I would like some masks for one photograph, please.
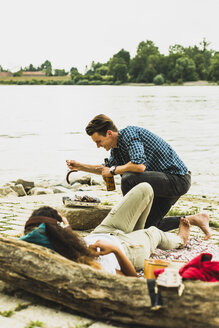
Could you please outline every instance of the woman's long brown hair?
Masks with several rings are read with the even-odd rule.
[[[54,223],[46,223],[46,233],[50,241],[56,252],[69,259],[76,262],[91,265],[93,266],[93,262],[95,261],[96,257],[87,246],[85,242],[78,234],[67,228],[63,228],[55,222]]]
[[[72,231],[70,227],[64,228],[59,225],[62,220],[62,218],[54,208],[47,206],[43,206],[35,210],[25,224],[24,234],[28,233],[37,227],[42,223],[45,223],[46,227],[46,234],[55,251],[61,255],[75,262],[87,264],[96,268],[99,269],[101,268],[99,264],[94,260],[96,260],[96,256],[87,246],[84,240],[77,233]]]

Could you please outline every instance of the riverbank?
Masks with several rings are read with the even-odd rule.
[[[55,328],[100,328],[121,327],[123,326],[110,323],[96,321],[62,307],[49,301],[46,301],[38,297],[14,288],[8,286],[1,282],[0,285],[0,324],[1,328],[6,328],[10,327],[19,328],[32,328],[36,327]],[[63,206],[62,199],[63,196],[70,196],[77,192],[85,193],[99,197],[102,204],[112,206],[117,203],[122,196],[118,181],[116,187],[116,191],[107,192],[104,184],[94,180],[91,185],[84,183],[75,182],[72,186],[67,185],[64,181],[62,186],[52,185],[45,181],[36,187],[39,193],[44,191],[44,194],[36,194],[17,197],[13,194],[0,198],[0,232],[2,235],[15,237],[22,234],[24,223],[34,209],[44,205],[59,207]],[[170,214],[184,214],[186,215],[202,211],[207,212],[210,216],[211,223],[218,226],[212,228],[213,235],[211,241],[216,244],[219,244],[219,202],[216,197],[197,196],[186,194],[174,206]],[[203,237],[203,233],[196,227],[192,227],[191,234],[199,237]],[[51,190],[57,189],[60,188],[58,193],[51,193]]]
[[[113,206],[115,204],[120,200],[122,196],[120,188],[120,179],[116,176],[116,191],[106,191],[106,187],[101,178],[97,177],[95,181],[89,174],[85,176],[82,176],[72,181],[72,185],[68,185],[64,180],[62,183],[57,183],[50,181],[42,181],[38,184],[31,181],[27,181],[20,179],[14,182],[7,183],[4,187],[0,188],[0,191],[6,188],[8,193],[7,196],[0,197],[0,212],[1,216],[0,225],[0,233],[5,235],[16,236],[20,235],[23,230],[23,226],[26,220],[34,209],[44,205],[48,205],[57,208],[63,207],[62,197],[67,196],[71,197],[76,193],[97,196],[103,205]],[[177,203],[173,206],[168,215],[188,215],[195,214],[199,212],[208,212],[210,219],[210,224],[214,231],[212,239],[215,243],[219,242],[219,202],[217,196],[195,195],[186,194],[179,199]],[[192,226],[192,233],[196,233],[200,236],[202,236],[198,228]],[[21,192],[20,197],[18,192]]]
[[[11,76],[13,77],[8,77],[0,78],[0,85],[95,85],[112,85],[119,86],[117,85],[128,86],[155,86],[155,83],[139,83],[131,82],[123,83],[119,81],[115,81],[107,79],[103,77],[102,80],[93,80],[81,79],[75,83],[69,76],[36,76],[32,77],[32,76],[28,77],[24,76],[19,77],[15,77]],[[205,80],[199,80],[197,81],[176,82],[164,83],[161,85],[166,86],[175,86],[179,85],[184,86],[213,86],[218,85],[218,82],[209,81]]]

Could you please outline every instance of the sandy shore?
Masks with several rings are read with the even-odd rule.
[[[86,327],[95,328],[122,327],[119,325],[114,325],[110,323],[105,323],[81,316],[58,305],[48,301],[43,300],[27,293],[9,288],[4,289],[5,283],[0,283],[0,328],[7,328],[11,327],[18,328],[39,327],[56,328],[82,328]],[[62,197],[66,195],[64,193],[56,194],[32,196],[0,198],[0,212],[1,216],[0,223],[0,233],[7,236],[17,236],[22,234],[24,224],[27,219],[35,208],[44,205],[48,205],[56,207],[62,206]],[[209,198],[191,195],[185,195],[176,203],[173,209],[174,211],[187,214],[197,212],[207,212],[210,216],[210,220],[219,223],[219,201],[215,198]],[[117,186],[117,191],[109,192],[105,191],[105,186],[93,186],[84,189],[88,192],[92,190],[101,200],[103,204],[113,205],[122,197],[119,186]],[[219,228],[213,228],[212,242],[219,244]],[[192,234],[201,237],[203,236],[202,232],[196,227],[192,227]],[[11,317],[7,317],[8,311],[11,311]],[[16,307],[21,309],[16,311]],[[32,321],[32,327],[30,324]]]

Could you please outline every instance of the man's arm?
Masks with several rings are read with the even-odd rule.
[[[102,174],[103,166],[101,165],[94,165],[82,163],[78,162],[74,160],[66,160],[67,165],[70,170],[74,170],[87,172],[96,174],[100,175]]]
[[[138,276],[135,269],[133,265],[123,252],[116,246],[110,243],[106,242],[102,240],[98,240],[93,244],[88,247],[94,250],[97,255],[106,255],[110,253],[114,253],[116,257],[121,268],[121,271],[124,275],[129,276],[133,276],[137,277]],[[98,248],[100,249],[98,252]]]
[[[126,172],[138,172],[140,173],[145,171],[146,167],[144,164],[135,164],[130,161],[130,162],[127,163],[123,165],[116,166],[116,168],[114,172],[116,174],[122,174]],[[102,170],[102,174],[103,178],[107,177],[111,177],[113,175],[110,172],[110,168],[106,167],[103,167]]]

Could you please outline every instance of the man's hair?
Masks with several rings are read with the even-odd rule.
[[[54,208],[47,206],[43,206],[33,211],[31,217],[42,216],[43,216],[47,217],[52,218],[60,222],[62,222],[62,218]]]
[[[118,131],[118,129],[110,118],[103,114],[100,114],[96,116],[90,121],[85,130],[88,135],[91,136],[96,132],[103,136],[106,136],[107,131],[110,130],[116,132]]]

